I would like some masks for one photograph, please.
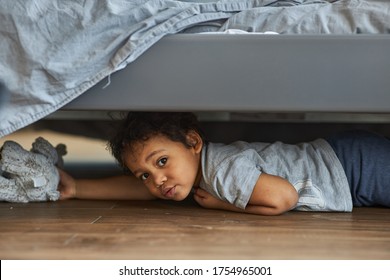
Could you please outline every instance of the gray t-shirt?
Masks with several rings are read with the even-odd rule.
[[[299,194],[299,199],[295,210],[308,211],[352,211],[352,199],[347,179],[341,164],[330,145],[323,138],[311,142],[292,145],[279,142],[271,143],[248,143],[240,141],[228,145],[211,143],[205,145],[202,151],[201,163],[202,167],[202,178],[200,186],[216,197],[233,204],[240,208],[245,209],[257,180],[262,172],[284,178],[292,184]]]

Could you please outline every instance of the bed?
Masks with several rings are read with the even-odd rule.
[[[331,1],[294,0],[222,1],[203,0],[195,1],[77,1],[18,1],[0,0],[1,9],[0,46],[3,51],[0,60],[0,78],[7,86],[11,94],[9,101],[1,110],[0,138],[58,111],[103,111],[152,110],[214,112],[313,112],[390,113],[390,40],[389,1],[372,0],[368,1],[347,0]]]

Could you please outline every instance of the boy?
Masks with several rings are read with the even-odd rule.
[[[348,132],[326,139],[318,139],[312,142],[290,145],[279,142],[273,143],[248,143],[240,141],[229,145],[209,143],[205,140],[194,115],[190,113],[139,113],[129,113],[116,135],[109,143],[111,152],[122,166],[133,173],[135,177],[122,176],[109,178],[102,180],[75,180],[63,172],[60,187],[62,199],[73,197],[99,199],[149,199],[158,198],[180,201],[184,199],[195,189],[194,199],[203,207],[267,215],[277,215],[293,209],[315,211],[352,211],[352,206],[390,206],[390,199],[388,186],[390,170],[390,141],[386,138],[366,132]]]

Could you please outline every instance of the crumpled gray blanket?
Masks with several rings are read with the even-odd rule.
[[[250,30],[278,31],[271,29],[285,24],[264,20],[264,16],[279,22],[283,14],[285,19],[292,17],[290,10],[304,22],[303,17],[316,10],[321,15],[321,11],[331,12],[328,16],[332,19],[342,16],[349,18],[339,22],[353,24],[361,14],[340,14],[340,10],[360,9],[362,11],[369,9],[370,17],[363,17],[374,27],[383,14],[389,15],[389,1],[373,0],[368,1],[338,0],[323,1],[315,0],[194,0],[190,1],[156,0],[107,0],[103,1],[87,0],[0,0],[0,80],[6,84],[11,94],[10,101],[0,110],[0,137],[7,135],[50,114],[80,95],[106,77],[125,67],[166,35],[184,32],[197,27],[204,28],[212,26],[221,31],[230,28]],[[291,28],[282,32],[311,32],[309,26],[313,21],[308,21],[298,29]],[[331,8],[336,3],[339,8]],[[355,28],[350,28],[350,32],[355,32]],[[375,28],[369,28],[373,33]]]

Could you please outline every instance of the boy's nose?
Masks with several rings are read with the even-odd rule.
[[[157,187],[161,187],[167,180],[166,176],[162,173],[159,173],[155,174],[154,178],[154,182],[156,186]]]

